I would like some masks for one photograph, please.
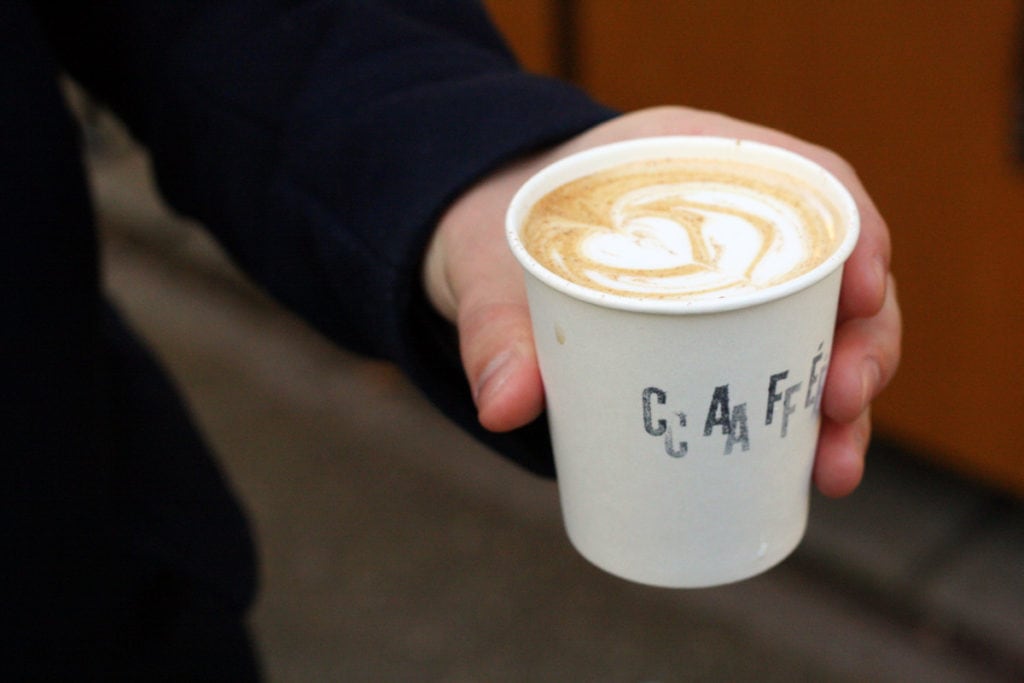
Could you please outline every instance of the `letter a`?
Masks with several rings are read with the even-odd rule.
[[[747,419],[746,402],[733,407],[732,416],[731,432],[728,437],[725,446],[725,455],[731,454],[733,449],[736,444],[740,445],[742,451],[749,451],[750,447],[749,434]]]
[[[715,388],[712,401],[709,409],[704,429],[704,436],[710,436],[715,426],[722,426],[722,434],[730,434],[732,430],[730,418],[729,395],[728,385],[723,385]]]

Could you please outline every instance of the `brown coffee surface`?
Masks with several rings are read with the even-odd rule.
[[[838,209],[821,191],[793,175],[759,165],[720,160],[668,158],[627,163],[569,182],[548,193],[533,206],[519,234],[525,249],[545,268],[564,279],[591,290],[628,297],[662,299],[686,299],[728,296],[730,292],[747,292],[771,287],[808,273],[835,251],[845,235]]]

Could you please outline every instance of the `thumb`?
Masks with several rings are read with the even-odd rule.
[[[539,417],[544,407],[544,392],[536,355],[522,269],[508,247],[504,232],[504,213],[516,189],[539,167],[547,163],[543,155],[511,164],[478,183],[456,200],[446,211],[428,248],[423,272],[426,291],[435,308],[457,325],[463,366],[477,407],[479,422],[488,430],[502,432],[522,427]]]
[[[537,418],[543,410],[543,390],[534,347],[528,309],[525,300],[511,301],[487,297],[488,291],[484,291],[477,302],[468,302],[460,307],[457,321],[463,363],[477,408],[479,422],[490,431],[502,432],[521,427]],[[490,292],[508,297],[508,291],[499,292],[488,286]]]
[[[478,412],[478,419],[484,428],[498,432],[509,431],[530,423],[540,415],[544,406],[543,386],[537,362],[522,271],[506,244],[501,222],[491,216],[500,214],[508,200],[509,190],[500,194],[482,193],[470,195],[474,200],[483,194],[485,207],[498,206],[493,212],[480,209],[467,201],[459,203],[447,214],[427,251],[423,273],[425,289],[435,308],[457,326],[462,363]]]

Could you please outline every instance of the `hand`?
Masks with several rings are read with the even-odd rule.
[[[895,373],[900,353],[901,320],[890,270],[890,245],[887,227],[851,167],[833,153],[780,132],[708,112],[676,107],[660,107],[625,115],[594,128],[558,146],[512,164],[485,178],[461,196],[443,216],[426,255],[423,279],[429,298],[439,312],[458,326],[463,365],[475,398],[481,424],[492,431],[507,431],[526,425],[543,411],[543,389],[535,354],[521,268],[505,245],[504,212],[517,188],[536,171],[561,157],[598,145],[639,137],[663,135],[714,135],[755,140],[787,148],[814,160],[834,173],[855,196],[861,216],[861,236],[844,272],[833,352],[822,402],[823,423],[814,469],[814,481],[822,494],[839,497],[852,492],[861,480],[870,433],[870,404]]]

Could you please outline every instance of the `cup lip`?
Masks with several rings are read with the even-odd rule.
[[[855,247],[860,234],[860,217],[854,198],[846,187],[824,167],[802,155],[781,147],[747,139],[697,135],[670,135],[639,138],[602,145],[567,156],[538,171],[519,188],[510,203],[506,215],[506,236],[510,249],[526,272],[552,288],[574,298],[603,307],[636,312],[663,314],[689,314],[722,312],[755,306],[786,297],[810,287],[843,266]],[[846,233],[841,243],[820,265],[797,277],[761,290],[739,293],[728,293],[716,298],[682,299],[642,299],[592,290],[565,279],[546,269],[526,249],[519,236],[519,224],[534,203],[556,187],[594,172],[620,164],[649,158],[694,157],[732,158],[749,162],[766,157],[809,180],[829,195],[846,221]]]

